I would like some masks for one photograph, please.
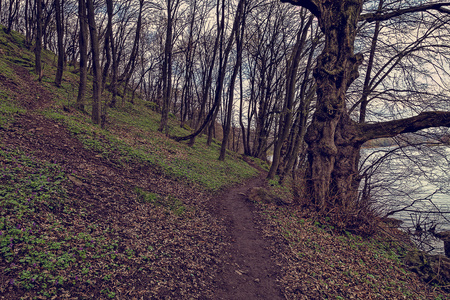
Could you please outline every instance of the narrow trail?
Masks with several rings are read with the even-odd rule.
[[[258,218],[260,218],[255,212],[255,208],[253,204],[247,200],[247,195],[252,188],[263,186],[265,177],[262,173],[259,177],[251,179],[239,186],[230,189],[224,192],[216,199],[217,203],[217,211],[218,217],[223,218],[225,222],[232,240],[231,246],[226,250],[225,257],[226,257],[222,271],[219,275],[217,284],[219,288],[216,295],[216,299],[231,299],[238,300],[243,299],[247,300],[252,299],[285,299],[277,282],[280,273],[280,269],[271,258],[271,253],[268,248],[269,242],[263,238],[263,234],[258,227]]]

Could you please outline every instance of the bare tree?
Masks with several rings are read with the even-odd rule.
[[[57,37],[58,59],[57,70],[55,80],[55,85],[60,88],[62,79],[64,67],[64,60],[65,52],[63,38],[64,40],[64,32],[62,16],[62,11],[61,7],[62,7],[60,0],[54,0],[55,11],[56,19]]]
[[[79,38],[79,45],[80,59],[79,61],[80,69],[79,86],[77,100],[76,104],[76,108],[82,111],[86,110],[85,109],[85,100],[87,81],[87,69],[88,59],[87,55],[88,49],[88,24],[86,8],[86,4],[85,0],[79,0],[78,3],[79,25],[80,29]]]
[[[307,176],[307,186],[313,202],[319,210],[337,210],[343,211],[354,208],[357,204],[359,183],[361,178],[358,173],[359,153],[362,144],[368,140],[384,137],[392,137],[403,133],[414,132],[431,127],[450,126],[450,113],[442,111],[424,111],[415,116],[382,122],[370,123],[357,123],[351,119],[347,106],[346,93],[351,85],[359,76],[358,70],[363,61],[363,55],[355,52],[355,43],[358,25],[359,21],[368,22],[385,21],[413,13],[432,10],[447,14],[449,3],[438,3],[399,8],[392,11],[377,11],[363,14],[363,1],[341,1],[332,3],[328,1],[310,0],[312,1],[287,1],[293,4],[302,6],[310,10],[317,18],[321,29],[325,37],[325,44],[314,71],[314,75],[317,86],[317,102],[312,121],[305,138],[308,145],[309,170]]]
[[[158,131],[167,133],[168,118],[171,94],[172,90],[172,67],[173,33],[174,19],[180,4],[180,0],[167,0],[167,21],[166,36],[164,52],[164,57],[162,69],[163,93],[163,104],[161,112],[161,119]]]
[[[284,106],[279,121],[279,134],[275,143],[272,164],[268,174],[268,179],[273,179],[278,168],[280,159],[281,149],[291,130],[294,104],[294,100],[296,87],[297,75],[300,59],[302,55],[305,52],[307,37],[313,18],[312,16],[304,17],[302,20],[302,25],[297,35],[297,40],[288,63],[286,71],[286,98],[284,102]],[[304,80],[308,80],[308,78],[304,78]]]
[[[41,62],[42,40],[42,6],[43,4],[41,0],[37,0],[35,1],[36,9],[36,28],[35,53],[35,72],[39,77],[39,82],[42,78],[42,67]]]

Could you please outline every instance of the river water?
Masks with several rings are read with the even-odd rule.
[[[404,149],[390,147],[363,149],[361,155],[363,163],[361,169],[372,175],[370,181],[372,188],[372,195],[380,212],[384,214],[395,211],[390,217],[403,221],[401,228],[413,234],[412,238],[415,243],[433,254],[444,254],[443,242],[434,238],[426,231],[434,226],[437,232],[450,231],[450,147],[436,146],[418,149],[409,147]],[[380,163],[373,166],[374,161]]]

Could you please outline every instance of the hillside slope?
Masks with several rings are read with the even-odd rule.
[[[105,131],[91,124],[88,115],[72,109],[65,111],[76,96],[76,76],[70,72],[65,72],[62,88],[58,89],[51,82],[54,70],[51,52],[44,52],[45,75],[41,84],[33,72],[33,54],[23,46],[23,37],[16,33],[6,36],[0,28],[0,165],[1,169],[0,192],[0,232],[1,250],[0,299],[12,299],[42,297],[112,298],[116,296],[154,298],[176,297],[211,298],[214,279],[227,237],[223,235],[224,227],[208,212],[213,192],[258,173],[235,155],[220,164],[215,158],[219,145],[215,144],[209,148],[200,144],[192,148],[174,142],[157,132],[158,115],[145,106],[141,100],[110,111]],[[172,120],[172,131],[180,134],[187,133]]]

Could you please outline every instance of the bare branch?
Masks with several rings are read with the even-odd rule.
[[[282,3],[290,3],[290,4],[303,7],[307,9],[314,15],[319,18],[320,16],[320,11],[318,6],[315,0],[281,0]]]
[[[372,124],[359,124],[360,134],[356,139],[362,142],[378,138],[393,137],[399,134],[412,132],[416,132],[423,129],[435,127],[450,127],[450,112],[438,111],[432,112],[423,112],[416,116],[409,118]]]
[[[374,13],[360,14],[359,21],[373,22],[376,21],[384,21],[396,17],[409,13],[420,12],[431,10],[436,10],[443,13],[450,13],[450,10],[446,7],[450,7],[450,2],[443,2],[441,3],[435,3],[423,5],[402,9],[401,9],[386,13]]]

